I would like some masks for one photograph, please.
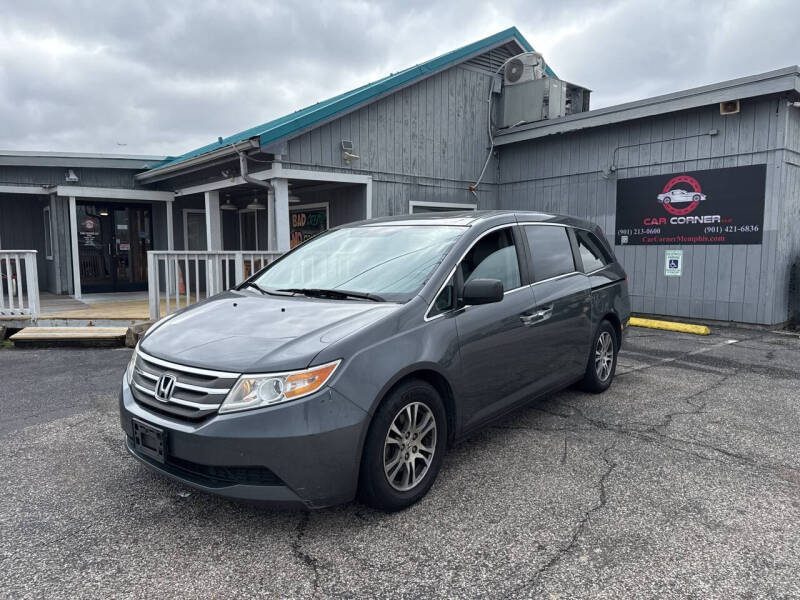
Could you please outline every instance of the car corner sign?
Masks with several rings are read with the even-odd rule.
[[[622,179],[617,181],[616,245],[721,244],[758,244],[762,243],[766,171],[766,164]]]

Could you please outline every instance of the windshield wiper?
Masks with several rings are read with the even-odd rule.
[[[368,300],[378,302],[383,302],[387,301],[383,297],[374,294],[334,289],[308,288],[289,288],[287,289],[279,289],[278,292],[288,292],[302,294],[311,297],[329,298],[340,299],[352,298]]]
[[[253,281],[247,281],[241,284],[240,288],[249,287],[255,288],[260,292],[265,295],[283,296],[287,294],[275,293],[283,290],[269,290],[262,287]]]

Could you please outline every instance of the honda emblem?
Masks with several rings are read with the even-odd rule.
[[[169,402],[173,393],[176,381],[176,377],[170,374],[164,374],[157,381],[155,389],[155,395],[156,399],[162,402]]]

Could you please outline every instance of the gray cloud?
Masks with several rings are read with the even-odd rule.
[[[800,3],[792,0],[758,1],[610,1],[566,0],[550,2],[511,1],[501,4],[468,0],[384,2],[294,2],[172,0],[167,2],[72,1],[0,3],[0,148],[177,154],[425,60],[514,24],[541,51],[561,78],[592,88],[594,108],[799,63]]]

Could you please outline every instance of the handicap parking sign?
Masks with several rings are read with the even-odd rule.
[[[682,272],[682,266],[683,250],[665,250],[665,276],[681,276]]]

